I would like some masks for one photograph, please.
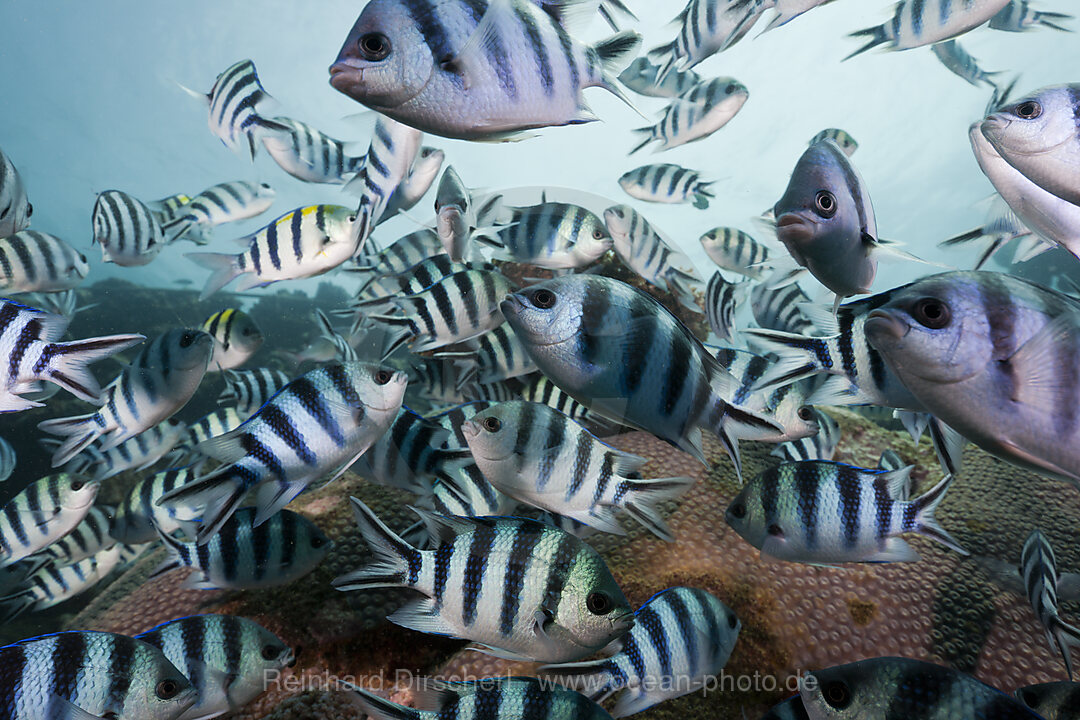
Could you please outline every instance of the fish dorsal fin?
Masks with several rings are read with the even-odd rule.
[[[459,73],[463,77],[465,90],[471,87],[473,81],[483,74],[488,50],[501,43],[500,30],[509,23],[517,22],[513,0],[492,0],[474,31],[458,51],[457,55],[444,64],[444,69]]]
[[[911,472],[915,466],[908,465],[895,470],[889,470],[882,473],[881,477],[886,483],[886,487],[888,495],[892,500],[903,501],[910,497],[911,493]]]

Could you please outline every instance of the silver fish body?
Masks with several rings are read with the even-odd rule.
[[[534,206],[513,208],[508,227],[496,229],[497,238],[505,246],[505,253],[496,252],[494,256],[517,262],[555,270],[578,269],[593,263],[612,247],[612,241],[603,221],[595,214],[583,207],[565,203],[545,202]]]
[[[674,20],[681,26],[676,38],[669,44],[655,48],[648,53],[654,59],[667,59],[659,72],[663,78],[674,67],[685,72],[717,53],[737,43],[750,29],[757,19],[769,5],[768,0],[689,0],[685,8]]]
[[[118,541],[111,534],[113,521],[118,509],[107,505],[95,504],[89,510],[80,523],[69,533],[43,550],[38,557],[45,558],[59,566],[71,565],[94,555],[115,545]]]
[[[729,227],[717,227],[703,234],[699,240],[706,254],[719,267],[753,279],[761,279],[768,268],[769,252],[767,248],[742,230]]]
[[[1073,720],[1076,716],[1076,710],[1080,705],[1080,683],[1071,681],[1060,681],[1031,685],[1019,688],[1015,693],[1016,698],[1027,707],[1036,712],[1046,720]]]
[[[841,433],[839,425],[835,419],[817,408],[812,408],[813,416],[818,428],[817,433],[811,436],[783,443],[773,450],[771,454],[780,458],[784,462],[796,462],[808,460],[832,460],[839,442]]]
[[[356,268],[356,272],[369,272],[374,274],[376,281],[379,277],[397,275],[436,255],[444,253],[445,251],[437,233],[430,229],[424,228],[402,237],[378,253],[376,257]]]
[[[952,39],[987,22],[1006,6],[1011,0],[969,0],[959,7],[952,4],[952,0],[901,0],[895,7],[893,17],[889,22],[852,33],[850,37],[870,37],[866,44],[849,55],[847,59],[884,44],[890,50],[906,50]]]
[[[646,96],[672,99],[686,93],[702,81],[702,77],[692,70],[679,72],[671,70],[660,78],[661,67],[650,62],[647,57],[638,57],[619,76],[620,82],[638,94]]]
[[[29,227],[33,209],[27,198],[26,190],[18,171],[12,161],[0,150],[0,238],[12,235]]]
[[[706,288],[705,299],[705,309],[707,322],[712,333],[718,340],[722,342],[731,340],[736,331],[735,322],[735,313],[738,305],[745,297],[745,285],[728,282],[718,270],[710,279]]]
[[[255,157],[258,140],[267,133],[277,133],[288,134],[290,129],[262,116],[259,111],[265,108],[274,101],[262,86],[253,61],[246,59],[234,63],[218,75],[209,93],[203,94],[185,88],[190,95],[204,98],[208,107],[208,125],[211,133],[218,137],[226,147],[238,153],[247,148],[252,161]]]
[[[93,239],[101,248],[103,261],[125,267],[134,267],[148,264],[158,255],[165,245],[165,235],[161,225],[150,209],[138,199],[121,191],[109,190],[99,194],[95,203],[92,219]]]
[[[630,206],[618,205],[605,210],[605,223],[611,235],[615,252],[624,263],[645,280],[665,291],[673,293],[687,307],[697,312],[701,312],[689,287],[704,281],[688,256],[676,248],[639,213]]]
[[[371,141],[364,157],[364,163],[352,180],[346,185],[346,189],[360,195],[360,200],[352,222],[351,237],[355,245],[354,255],[362,254],[371,233],[379,222],[388,217],[387,210],[397,190],[407,179],[421,148],[423,134],[414,128],[380,114],[376,120]]]
[[[445,158],[445,152],[437,147],[421,146],[406,176],[396,187],[379,219],[382,222],[401,212],[408,211],[417,205],[432,187],[442,168]]]
[[[274,117],[273,121],[289,129],[287,134],[279,133],[262,137],[263,145],[274,160],[286,173],[306,182],[332,184],[343,184],[362,167],[364,157],[349,156],[344,142],[329,136],[312,126],[288,117]]]
[[[73,530],[87,515],[97,496],[101,484],[67,473],[61,473],[44,477],[31,483],[0,509],[0,567],[6,567],[43,550]],[[43,523],[34,518],[44,518]]]
[[[849,133],[842,129],[838,128],[828,128],[815,135],[808,144],[812,145],[823,140],[832,140],[850,158],[858,148],[858,143]]]
[[[162,226],[164,226],[173,221],[179,219],[184,213],[183,207],[192,201],[192,197],[184,193],[178,193],[156,200],[145,203]]]
[[[0,483],[4,482],[12,475],[17,463],[17,454],[12,445],[4,438],[0,437]]]
[[[993,29],[1010,32],[1023,32],[1040,27],[1046,27],[1062,31],[1069,31],[1059,23],[1075,18],[1064,13],[1040,11],[1032,7],[1029,0],[1011,0],[1008,4],[1003,8],[990,20],[989,27]]]
[[[238,414],[248,417],[261,407],[269,398],[288,383],[291,378],[286,372],[268,368],[256,368],[248,370],[230,370],[225,372],[226,389],[222,391],[218,399],[219,404],[234,404]]]
[[[215,371],[229,370],[238,367],[248,360],[262,346],[264,339],[262,332],[251,316],[235,308],[229,308],[213,314],[204,322],[202,329],[214,338],[214,347],[209,368]]]
[[[749,93],[746,87],[731,77],[718,77],[699,84],[686,93],[671,101],[659,122],[652,126],[634,130],[643,136],[641,142],[631,150],[631,154],[657,140],[656,151],[669,149],[706,138],[729,123],[738,113],[749,98]]]
[[[717,351],[716,357],[721,366],[736,379],[735,385],[724,399],[730,403],[754,412],[763,413],[782,426],[782,432],[769,436],[760,436],[759,441],[778,443],[802,439],[815,435],[819,429],[817,417],[808,403],[810,388],[804,383],[795,383],[768,390],[761,390],[758,385],[774,363],[769,359],[746,351],[723,348]]]
[[[975,86],[984,83],[992,87],[997,87],[992,77],[1000,73],[992,72],[986,72],[979,67],[975,58],[970,56],[957,40],[954,39],[934,44],[931,49],[934,54],[946,68],[958,76]]]
[[[86,257],[61,239],[52,235],[31,230],[25,230],[6,237],[0,236],[0,292],[9,293],[38,292],[52,293],[71,289],[81,284],[89,270]]]
[[[708,209],[709,199],[715,197],[708,187],[714,182],[702,180],[699,172],[668,163],[642,166],[623,174],[618,181],[623,190],[632,197],[649,202],[674,204],[681,203],[692,203],[697,209]]]
[[[185,424],[173,418],[169,418],[145,430],[114,447],[105,450],[101,450],[92,445],[85,448],[69,462],[69,468],[72,472],[90,475],[98,482],[130,470],[141,470],[149,468],[168,454],[182,441],[187,430]]]
[[[165,494],[194,480],[198,476],[192,465],[180,468],[173,468],[142,478],[131,490],[118,507],[110,532],[117,541],[130,545],[152,542],[158,539],[157,530],[169,535],[194,525],[202,516],[202,506],[179,503],[160,505],[156,502]]]
[[[58,605],[88,592],[112,573],[120,565],[121,547],[115,544],[90,556],[67,565],[51,562],[35,572],[23,583],[0,598],[0,618],[7,623],[26,612],[39,612]]]
[[[353,471],[381,485],[400,488],[420,494],[428,494],[436,478],[442,473],[445,454],[443,449],[450,434],[443,426],[402,406],[388,429],[358,461],[353,467]]]
[[[243,181],[230,181],[211,186],[192,198],[176,212],[176,217],[163,227],[171,242],[181,238],[190,239],[198,244],[206,244],[205,232],[225,223],[242,221],[260,215],[272,206],[277,194],[268,184]]]

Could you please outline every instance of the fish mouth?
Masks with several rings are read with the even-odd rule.
[[[460,427],[462,434],[468,439],[478,436],[480,431],[478,424],[471,420],[469,420],[462,423]]]
[[[910,326],[905,322],[894,312],[886,310],[878,309],[872,311],[868,316],[864,326],[867,335],[872,343],[875,338],[899,340],[906,336],[910,330]]]
[[[803,214],[794,212],[780,214],[776,221],[776,230],[778,239],[786,245],[790,243],[802,243],[813,239],[815,232],[815,223]]]
[[[335,62],[328,70],[330,76],[329,81],[330,85],[336,89],[344,92],[347,88],[363,83],[364,68],[357,65],[357,61],[349,58]]]
[[[619,631],[628,631],[633,628],[636,618],[634,611],[630,610],[612,619],[612,628]]]

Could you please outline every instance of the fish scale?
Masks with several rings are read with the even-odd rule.
[[[64,472],[44,477],[30,484],[0,509],[0,567],[5,567],[43,550],[73,530],[89,512],[101,485]]]
[[[375,282],[379,283],[385,276],[396,276],[414,267],[428,258],[445,253],[443,246],[436,233],[430,229],[425,228],[401,237],[366,263],[354,269],[359,272],[373,273]]]
[[[689,257],[677,249],[640,214],[630,206],[620,205],[606,209],[604,217],[607,227],[612,236],[615,252],[625,264],[644,279],[662,290],[675,294],[684,305],[697,312],[701,311],[688,287],[703,280]]]
[[[430,492],[430,485],[441,472],[447,455],[443,450],[450,434],[440,423],[424,418],[403,405],[389,428],[357,462],[353,467],[353,471],[380,484],[426,494]]]
[[[164,227],[171,242],[181,238],[191,239],[198,244],[205,244],[204,231],[226,223],[236,222],[258,216],[270,208],[275,200],[276,194],[269,184],[244,181],[230,181],[211,186],[192,198],[178,210],[177,216]]]
[[[451,348],[434,353],[433,358],[454,359],[461,371],[458,381],[458,388],[472,382],[487,384],[522,376],[536,371],[536,367],[516,336],[506,325],[500,325],[492,330],[466,342],[458,349]]]
[[[692,202],[697,209],[708,209],[709,198],[715,197],[708,187],[714,182],[703,181],[699,172],[687,169],[677,165],[667,163],[642,166],[622,175],[618,182],[625,192],[635,198],[650,202],[665,203],[683,203]]]
[[[168,454],[182,439],[186,430],[182,422],[170,418],[107,450],[101,450],[91,445],[82,450],[69,461],[71,472],[89,474],[96,480],[101,481],[132,469],[140,470],[149,468]]]
[[[768,268],[769,250],[743,231],[728,227],[718,227],[702,235],[699,241],[709,258],[721,268],[732,271],[753,279],[760,279]]]
[[[288,374],[280,370],[268,368],[257,368],[248,370],[228,370],[225,374],[226,387],[218,398],[218,404],[235,403],[235,411],[246,418],[253,414],[272,396],[292,379]]]
[[[685,94],[671,101],[664,111],[659,121],[651,126],[638,128],[633,131],[643,136],[640,143],[631,150],[631,155],[654,141],[660,142],[656,150],[666,150],[703,139],[725,126],[737,115],[749,98],[749,93],[746,87],[732,77],[718,77],[695,86]]]
[[[74,288],[84,280],[89,270],[86,257],[58,237],[33,230],[25,230],[6,237],[0,236],[0,291],[7,293],[36,292],[57,292]]]

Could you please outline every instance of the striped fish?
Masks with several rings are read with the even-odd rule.
[[[313,277],[330,271],[353,256],[356,246],[350,228],[357,217],[347,208],[334,205],[315,205],[295,209],[281,216],[268,225],[243,239],[249,248],[240,254],[188,253],[187,257],[213,272],[200,297],[205,299],[240,276],[239,291],[266,286],[278,281]]]
[[[306,182],[332,184],[343,184],[363,166],[364,156],[350,156],[344,142],[331,137],[311,125],[286,117],[280,116],[272,121],[288,129],[288,133],[276,133],[262,137],[263,145],[274,160],[284,171],[296,178]]]
[[[101,248],[103,262],[116,264],[123,267],[143,266],[149,263],[158,255],[166,243],[162,227],[150,209],[137,198],[117,190],[109,190],[99,194],[95,203],[92,220],[93,239]]]
[[[243,181],[231,181],[218,184],[204,190],[185,204],[170,223],[163,227],[171,242],[182,238],[191,240],[199,244],[207,244],[206,232],[219,225],[254,218],[272,207],[276,194],[269,184]]]
[[[488,332],[466,342],[458,349],[435,352],[432,357],[454,359],[461,371],[457,381],[459,389],[470,383],[490,384],[511,378],[515,378],[535,372],[537,368],[521,343],[511,329],[504,324]]]
[[[632,610],[599,554],[575,537],[537,521],[512,518],[465,518],[442,516],[414,508],[427,527],[435,549],[420,552],[387,528],[363,503],[353,497],[354,514],[366,543],[377,556],[374,563],[336,579],[333,586],[344,591],[400,586],[415,589],[425,596],[390,615],[391,622],[417,631],[467,639],[496,654],[547,662],[573,661],[589,655],[626,633],[632,625]]]
[[[214,338],[214,347],[209,369],[215,371],[230,370],[242,365],[263,345],[264,338],[260,329],[251,316],[236,308],[229,308],[213,314],[204,323],[201,328]]]
[[[1038,11],[1031,7],[1029,0],[1012,0],[1003,8],[990,20],[989,27],[998,30],[1010,32],[1024,32],[1041,26],[1068,32],[1068,28],[1062,26],[1060,22],[1074,19],[1074,16],[1055,12]]]
[[[505,227],[498,228],[495,233],[503,248],[494,252],[491,257],[555,270],[576,269],[585,267],[596,261],[612,247],[612,240],[603,221],[591,211],[577,205],[552,202],[543,202],[537,205],[511,208],[511,213]]]
[[[87,367],[91,363],[110,356],[144,340],[144,336],[132,334],[107,336],[67,342],[56,342],[67,330],[69,318],[44,312],[0,297],[0,356],[4,370],[0,377],[0,413],[19,411],[44,405],[39,401],[20,396],[41,391],[43,382],[49,382],[88,402],[100,402],[100,386]]]
[[[441,471],[446,454],[443,449],[451,433],[436,422],[425,418],[402,405],[388,429],[356,463],[351,470],[383,486],[399,488],[422,495],[429,494],[432,484]]]
[[[677,249],[640,214],[629,205],[619,205],[606,209],[604,215],[606,225],[612,237],[615,252],[626,265],[645,280],[666,292],[672,293],[689,309],[701,314],[701,309],[688,285],[705,282],[689,257]]]
[[[596,414],[557,386],[545,374],[537,373],[530,377],[529,381],[520,392],[520,399],[545,404],[588,428],[593,433],[602,436],[613,435],[617,429],[617,425],[607,418]]]
[[[160,650],[170,662],[188,677],[198,693],[198,701],[180,719],[210,718],[241,711],[243,707],[257,698],[266,690],[270,679],[295,662],[295,654],[281,639],[251,620],[227,615],[208,614],[171,620],[135,637],[145,642]]]
[[[609,720],[611,716],[601,707],[578,693],[534,678],[518,677],[496,677],[478,681],[464,682],[437,682],[433,691],[426,689],[414,694],[418,709],[396,704],[360,687],[350,686],[355,700],[366,715],[374,720],[443,720],[447,718],[473,718],[487,720]]]
[[[229,370],[224,373],[226,387],[218,398],[218,404],[235,404],[236,413],[246,418],[255,413],[266,401],[291,380],[290,376],[283,371],[269,368],[257,368],[248,370]]]
[[[176,503],[161,506],[156,501],[167,493],[192,481],[198,476],[193,465],[180,468],[172,468],[143,478],[134,486],[118,507],[110,532],[117,541],[130,545],[152,542],[158,540],[157,531],[170,535],[192,526],[202,515],[202,507]]]
[[[423,228],[400,238],[380,252],[363,265],[358,265],[354,270],[358,272],[372,273],[377,277],[398,275],[427,259],[445,252],[437,234],[428,228]]]
[[[183,439],[187,431],[185,424],[175,418],[170,418],[105,451],[91,445],[85,448],[73,457],[67,465],[70,472],[92,476],[94,480],[101,481],[131,470],[143,470],[151,467],[174,449]],[[41,441],[59,446],[60,442],[54,439]]]
[[[0,239],[0,292],[11,293],[35,292],[52,293],[71,289],[79,285],[85,278],[89,269],[86,257],[61,239],[51,235],[31,230],[25,230]]]
[[[579,18],[578,15],[584,15],[573,0],[531,0],[568,29],[572,29],[579,21],[583,21],[585,17]],[[615,19],[615,15],[621,15],[632,20],[638,20],[637,16],[628,8],[622,0],[601,0],[598,4],[599,13],[614,31],[619,29]],[[585,7],[591,7],[592,3],[585,3]]]
[[[500,403],[477,414],[461,426],[474,460],[485,476],[498,490],[522,502],[574,520],[602,531],[622,535],[626,534],[616,516],[624,512],[661,539],[671,542],[675,538],[662,519],[658,506],[683,494],[693,483],[692,478],[632,479],[648,459],[619,451],[599,440],[582,426],[552,408],[538,403],[513,401]]]
[[[464,517],[501,517],[512,513],[517,508],[518,503],[499,491],[487,481],[482,472],[475,463],[468,463],[462,466],[449,468],[433,485],[430,498],[422,498],[421,506],[428,507],[441,515]]]
[[[811,300],[797,284],[791,284],[777,288],[770,288],[767,283],[755,284],[751,289],[750,304],[755,321],[761,328],[800,335],[806,335],[817,332],[814,322],[806,315],[806,308],[811,304]]]
[[[522,378],[510,378],[505,380],[489,383],[481,383],[473,382],[469,383],[462,389],[467,401],[505,402],[518,399],[525,382]]]
[[[389,315],[373,315],[368,318],[392,329],[392,333],[382,357],[387,357],[407,342],[414,353],[431,350],[470,339],[493,329],[505,320],[498,305],[506,295],[517,288],[513,283],[497,271],[479,270],[466,270],[448,275],[421,292],[401,297],[393,297],[392,301],[404,314],[399,316]]]
[[[600,414],[651,433],[705,462],[700,431],[708,429],[719,437],[739,470],[737,439],[771,436],[783,430],[776,422],[724,401],[734,381],[683,324],[653,297],[616,280],[593,275],[572,275],[536,284],[503,300],[503,313],[541,371],[573,397]]]
[[[813,409],[806,402],[811,389],[804,383],[795,383],[764,391],[757,388],[772,364],[771,359],[745,351],[725,348],[717,351],[716,357],[721,366],[735,379],[734,385],[723,398],[727,402],[753,412],[763,413],[782,426],[782,433],[758,437],[761,441],[779,443],[815,436],[819,429]]]
[[[406,404],[412,407],[422,408],[426,411],[438,411],[466,402],[459,385],[459,369],[453,361],[445,360],[437,360],[422,356],[409,356],[406,370],[409,380],[406,396]]]
[[[702,77],[692,70],[682,72],[670,71],[660,79],[661,67],[650,62],[647,57],[638,57],[619,76],[619,81],[634,92],[644,96],[673,99],[688,92],[702,81]]]
[[[962,79],[977,87],[982,83],[996,87],[993,77],[1001,73],[998,72],[986,72],[979,67],[976,60],[961,46],[957,40],[953,39],[940,43],[935,43],[931,48],[932,52],[945,67]]]
[[[472,193],[464,183],[453,166],[448,166],[442,175],[435,198],[436,232],[444,250],[454,262],[463,262],[467,257],[471,257],[473,236],[477,221],[475,207],[472,201]]]
[[[718,77],[698,85],[685,94],[671,101],[664,111],[661,119],[653,126],[638,128],[633,131],[644,136],[641,142],[631,150],[631,155],[654,141],[660,142],[655,151],[665,150],[703,139],[728,124],[742,108],[749,97],[748,89],[732,77]]]
[[[339,476],[384,433],[398,413],[406,386],[405,374],[372,364],[352,362],[330,364],[309,372],[290,382],[237,429],[199,444],[199,452],[222,463],[219,468],[182,487],[165,494],[158,503],[201,504],[207,508],[198,536],[200,545],[205,544],[240,505],[248,491],[258,487],[256,525],[261,525],[311,484],[321,480],[328,482]]]
[[[392,311],[397,309],[391,300],[395,295],[412,295],[422,292],[438,282],[454,274],[472,269],[490,271],[496,270],[494,265],[484,263],[454,262],[448,254],[439,253],[420,262],[393,276],[373,277],[371,282],[361,289],[359,295],[365,297],[353,303],[353,309],[368,309],[382,307]]]
[[[809,145],[813,145],[824,140],[832,140],[850,158],[858,148],[858,144],[852,136],[847,132],[838,128],[827,128],[816,135],[810,140]]]
[[[659,592],[644,603],[635,614],[635,625],[628,634],[617,640],[609,657],[580,663],[545,666],[539,670],[544,673],[587,685],[591,699],[601,701],[620,692],[612,716],[619,718],[639,713],[662,702],[698,691],[726,665],[740,633],[741,622],[734,612],[711,593],[690,587],[674,587]]]
[[[891,50],[904,50],[949,40],[965,33],[989,21],[1012,0],[967,0],[959,6],[951,0],[901,0],[895,7],[893,18],[884,24],[851,33],[849,37],[869,37],[867,43],[846,57],[845,60],[884,44]]]
[[[797,462],[811,460],[832,460],[840,440],[841,432],[838,422],[829,415],[817,408],[811,408],[818,429],[817,433],[811,436],[783,443],[778,446],[772,451],[771,455],[778,457],[784,462]],[[880,469],[900,469],[901,466],[882,468]]]
[[[1054,552],[1047,538],[1036,528],[1027,538],[1021,552],[1019,570],[1023,580],[1028,599],[1036,616],[1045,630],[1048,642],[1061,653],[1070,681],[1073,675],[1069,647],[1080,643],[1080,630],[1061,619],[1059,612],[1057,590],[1059,577]]]
[[[98,411],[84,415],[46,420],[38,424],[39,429],[65,438],[52,457],[54,467],[62,465],[96,441],[101,440],[98,450],[106,451],[166,420],[185,406],[198,388],[205,373],[212,349],[212,338],[201,330],[178,328],[164,333],[150,342],[103,392],[104,404]]]
[[[746,293],[746,286],[741,283],[729,283],[720,272],[716,271],[710,279],[706,289],[705,300],[705,312],[707,321],[712,334],[720,341],[730,341],[736,331],[735,318],[737,306],[745,301]]]
[[[768,264],[769,252],[764,245],[756,241],[748,234],[735,228],[725,227],[717,227],[702,235],[699,240],[706,254],[719,267],[753,279],[761,279],[766,271],[772,267]]]
[[[1080,709],[1080,683],[1068,681],[1060,681],[1024,686],[1015,691],[1016,698],[1027,707],[1036,712],[1046,720],[1077,720],[1077,709]]]
[[[27,612],[35,613],[53,607],[83,594],[92,589],[114,571],[120,563],[121,546],[114,545],[96,554],[68,565],[49,563],[35,572],[20,586],[0,598],[0,622],[8,622]]]
[[[147,202],[146,204],[160,224],[164,226],[171,222],[180,218],[184,213],[184,207],[193,200],[189,195],[182,193],[178,193],[153,201]]]
[[[675,164],[665,163],[641,166],[622,175],[618,181],[623,190],[632,197],[649,202],[673,204],[692,203],[695,208],[705,210],[709,205],[709,199],[716,197],[709,188],[716,181],[703,181],[699,172],[687,169]]]
[[[947,476],[923,495],[910,501],[899,500],[898,496],[906,492],[912,466],[885,472],[825,461],[805,461],[784,464],[765,470],[743,488],[726,510],[726,521],[741,537],[765,555],[790,562],[817,564],[834,564],[856,562],[907,562],[919,560],[919,555],[900,537],[903,533],[914,532],[935,540],[963,555],[968,555],[935,520],[934,513],[952,482],[952,476]]]
[[[148,581],[179,568],[188,568],[193,571],[181,585],[185,588],[205,590],[224,589],[247,590],[282,586],[300,579],[314,570],[328,554],[333,544],[315,524],[303,516],[284,509],[278,511],[261,523],[256,522],[256,508],[241,508],[233,513],[216,531],[206,544],[185,543],[159,530],[159,535],[169,553],[169,558],[152,573]]]
[[[998,720],[1039,720],[1040,716],[1028,710],[1020,703],[1000,691],[954,669],[922,661],[897,657],[879,657],[807,673],[814,682],[801,684],[800,695],[808,715],[815,720],[837,720],[848,717],[945,718],[994,718]]]
[[[214,411],[187,426],[185,434],[176,446],[176,452],[179,457],[194,461],[198,455],[197,446],[208,439],[221,436],[239,427],[250,415],[241,414],[235,407],[224,407]],[[288,383],[287,378],[283,385]]]
[[[70,565],[82,561],[114,546],[118,542],[111,534],[112,521],[116,515],[117,509],[111,506],[97,504],[92,506],[81,522],[69,533],[43,550],[37,557],[45,559],[58,566]]]
[[[29,227],[33,208],[27,197],[24,185],[18,172],[11,160],[0,150],[0,238],[12,235]]]
[[[810,720],[800,695],[794,695],[771,708],[760,720]]]
[[[685,8],[672,22],[680,25],[680,30],[672,42],[649,51],[649,58],[666,60],[660,71],[660,78],[665,77],[672,69],[689,70],[715,54],[735,44],[749,31],[756,20],[771,5],[765,0],[689,0]]]
[[[267,134],[287,135],[291,129],[259,115],[276,102],[261,86],[253,60],[245,59],[235,63],[218,75],[210,92],[205,94],[180,86],[193,97],[204,99],[208,106],[208,125],[212,134],[219,138],[227,148],[240,154],[246,146],[253,161],[255,156],[258,140]]]
[[[415,129],[381,114],[377,116],[372,138],[362,166],[352,180],[346,185],[346,189],[360,195],[360,201],[352,221],[351,238],[354,244],[354,254],[361,254],[373,229],[383,218],[396,190],[407,178],[421,148],[423,134]]]
[[[330,85],[362,104],[422,131],[457,139],[490,140],[508,139],[530,129],[588,122],[596,119],[583,100],[582,91],[589,87],[602,87],[630,104],[614,78],[640,47],[640,36],[627,30],[589,47],[570,36],[557,19],[529,0],[506,0],[467,2],[462,0],[419,6],[398,0],[382,0],[364,7],[330,71]]]
[[[0,483],[4,482],[12,475],[17,463],[17,455],[12,445],[4,438],[0,437]]]
[[[65,472],[44,477],[31,483],[0,509],[0,567],[6,567],[41,551],[73,530],[86,517],[100,489],[100,484]]]
[[[197,691],[160,651],[146,643],[125,636],[99,632],[66,632],[33,638],[0,648],[0,714],[11,720],[87,720],[91,718],[110,718],[114,720],[177,720],[197,700]]]
[[[398,184],[378,221],[380,224],[401,212],[409,211],[420,202],[434,184],[434,180],[438,177],[445,159],[445,152],[437,148],[422,145],[406,177]]]

